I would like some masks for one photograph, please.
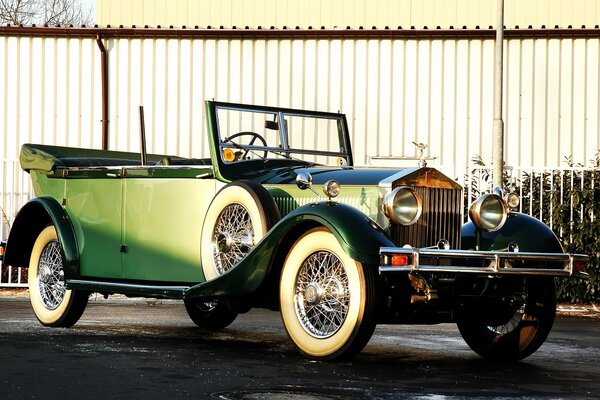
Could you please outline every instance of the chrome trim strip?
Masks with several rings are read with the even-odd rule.
[[[589,259],[588,255],[574,254],[527,252],[512,252],[490,251],[430,249],[422,248],[409,248],[381,247],[380,252],[382,264],[379,268],[379,273],[402,272],[456,273],[504,275],[536,275],[559,276],[587,278],[589,273],[575,271],[574,264],[578,262],[588,263]],[[562,267],[552,268],[545,268],[513,267],[510,263],[517,261],[524,261],[553,262],[562,264]],[[384,259],[390,255],[406,255],[412,258],[412,263],[405,266],[393,266],[385,264]],[[478,261],[488,262],[487,266],[475,266],[461,265],[460,261],[465,259]],[[442,263],[451,265],[433,265],[421,264],[421,258],[434,258]]]
[[[450,267],[423,265],[416,269],[412,265],[403,267],[381,266],[379,268],[380,273],[409,272],[444,273],[478,274],[493,275],[533,275],[542,276],[571,277],[588,278],[589,274],[582,272],[571,272],[567,270],[559,269],[548,269],[520,268],[511,269],[507,268],[497,269],[493,267],[486,268],[470,267]]]

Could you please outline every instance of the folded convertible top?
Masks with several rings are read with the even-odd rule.
[[[36,144],[25,144],[21,147],[20,162],[22,169],[28,172],[31,170],[36,170],[44,172],[52,172],[58,168],[75,167],[127,166],[136,165],[141,165],[140,153],[111,151],[92,149],[86,149]],[[148,155],[148,162],[155,164],[166,156],[161,155]],[[179,157],[172,157],[176,159]]]

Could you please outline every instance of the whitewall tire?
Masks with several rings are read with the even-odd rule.
[[[75,324],[81,316],[87,304],[89,293],[65,289],[65,284],[62,249],[57,237],[56,229],[52,226],[47,226],[38,236],[32,249],[28,273],[28,281],[31,305],[38,320],[45,326],[64,327],[69,327]]]
[[[250,252],[279,219],[279,211],[268,191],[259,184],[251,181],[238,181],[229,184],[222,188],[217,194],[210,205],[203,225],[201,239],[201,255],[202,267],[206,280],[213,280],[233,267]]]
[[[375,287],[373,271],[350,257],[343,249],[333,234],[325,228],[316,228],[307,232],[296,241],[285,260],[280,281],[280,303],[282,320],[289,336],[301,352],[315,359],[334,359],[353,355],[361,350],[369,341],[375,326]]]

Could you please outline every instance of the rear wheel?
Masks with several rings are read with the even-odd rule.
[[[511,305],[497,311],[483,315],[464,310],[460,319],[457,323],[458,328],[462,336],[471,349],[484,358],[500,361],[514,361],[522,359],[534,353],[545,341],[552,327],[556,310],[555,288],[553,278],[535,278],[531,277],[524,280],[522,293],[516,294]]]
[[[280,305],[283,322],[289,336],[301,352],[315,359],[333,359],[351,356],[363,349],[368,342],[375,328],[375,280],[373,271],[347,255],[333,234],[324,228],[316,228],[305,233],[292,247],[285,261],[280,282]]]
[[[31,305],[37,318],[44,326],[61,327],[70,327],[76,323],[84,312],[90,293],[74,290],[67,290],[65,284],[62,249],[54,226],[47,226],[38,236],[34,244],[31,255],[28,273],[28,279]]]
[[[185,300],[184,303],[188,314],[194,323],[201,328],[210,329],[221,329],[227,327],[235,320],[238,315],[238,313],[232,310],[226,302],[222,301]]]

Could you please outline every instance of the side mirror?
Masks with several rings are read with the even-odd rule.
[[[266,122],[265,120],[265,126],[264,124],[265,129],[274,130],[279,130],[279,123],[276,121],[271,121],[267,120]]]

